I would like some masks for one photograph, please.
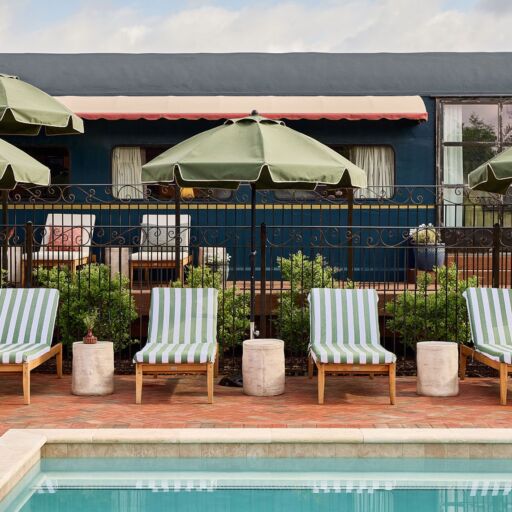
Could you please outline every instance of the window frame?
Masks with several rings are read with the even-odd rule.
[[[437,188],[437,196],[438,210],[437,215],[438,221],[444,222],[443,214],[444,210],[443,199],[444,177],[444,147],[485,147],[496,148],[498,154],[506,149],[512,147],[512,137],[508,143],[504,143],[503,138],[503,107],[506,105],[512,105],[512,97],[508,96],[467,96],[463,97],[452,96],[448,97],[436,97],[436,171],[435,176]],[[497,105],[498,111],[497,140],[492,142],[474,141],[462,142],[444,142],[444,105]],[[467,185],[463,183],[463,188]]]
[[[117,144],[112,146],[110,150],[110,158],[109,162],[110,170],[110,184],[113,188],[113,153],[116,148],[136,148],[145,149],[150,148],[157,149],[161,148],[165,151],[176,145],[177,144]],[[136,202],[140,203],[147,202],[147,199],[145,197],[141,199],[131,199],[130,202]],[[230,196],[222,201],[231,201],[234,195],[232,190],[224,189],[230,191]],[[114,196],[112,191],[112,200],[117,202],[123,200],[119,198]],[[194,199],[186,201],[192,203],[196,202],[199,204],[201,203],[200,199]],[[153,186],[150,184],[145,184],[144,187]]]
[[[73,177],[72,170],[73,167],[72,162],[72,153],[68,145],[61,144],[29,144],[25,145],[20,145],[16,147],[25,152],[34,158],[39,162],[39,160],[28,153],[31,150],[43,150],[62,149],[66,151],[69,164],[68,175],[68,183],[58,184],[52,183],[52,170],[50,167],[50,186],[47,187],[30,184],[20,185],[22,186],[31,188],[36,187],[39,189],[45,190],[49,189],[53,186],[56,187],[71,188],[74,184],[72,178]],[[30,202],[30,197],[22,197],[20,200],[20,204]],[[52,197],[48,194],[43,192],[41,195],[42,200]]]
[[[436,130],[437,134],[436,139],[436,181],[438,186],[443,187],[444,171],[444,147],[496,147],[499,153],[505,149],[512,146],[512,138],[509,143],[504,143],[503,138],[503,105],[512,105],[512,97],[452,97],[436,98]],[[498,127],[497,140],[492,142],[474,141],[462,142],[444,142],[444,105],[498,105]]]
[[[393,170],[392,189],[392,193],[389,197],[381,198],[360,198],[356,200],[359,202],[364,202],[391,201],[395,198],[397,191],[397,174],[396,151],[394,146],[389,143],[336,143],[334,144],[326,144],[329,148],[334,150],[341,154],[337,149],[344,148],[349,148],[357,146],[366,147],[386,147],[392,150],[393,156]],[[347,198],[345,197],[340,198],[340,202],[346,202]],[[280,202],[286,200],[278,198]],[[309,202],[313,203],[314,199]]]
[[[72,179],[72,158],[70,149],[67,145],[59,144],[50,144],[32,145],[18,145],[17,147],[21,150],[25,152],[34,158],[38,161],[38,159],[30,155],[29,151],[34,150],[43,150],[62,149],[66,151],[69,164],[68,172],[69,182],[65,184],[62,184],[62,186],[68,186],[73,184]]]

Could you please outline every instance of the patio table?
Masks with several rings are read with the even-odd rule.
[[[459,391],[458,364],[458,344],[453,342],[437,341],[417,342],[417,394],[425,396],[435,396],[442,397],[458,395]]]
[[[73,395],[94,396],[100,396],[112,394],[114,390],[114,359],[113,342],[99,341],[95,344],[86,344],[82,342],[77,342],[73,343],[72,393]]]

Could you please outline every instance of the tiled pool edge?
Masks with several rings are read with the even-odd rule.
[[[330,429],[282,429],[249,428],[245,429],[18,429],[10,430],[0,438],[0,501],[42,457],[312,457],[381,457],[398,458],[402,457],[471,458],[512,458],[512,429]]]
[[[6,496],[34,465],[38,463],[41,457],[41,451],[47,440],[45,434],[19,429],[6,432],[0,439],[0,501]]]

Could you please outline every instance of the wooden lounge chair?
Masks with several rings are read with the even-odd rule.
[[[500,379],[500,403],[505,406],[507,402],[507,387],[508,375],[512,370],[512,289],[484,288],[468,288],[463,294],[466,300],[468,311],[472,339],[474,347],[460,345],[460,378],[464,380],[467,360],[470,357],[499,371]]]
[[[176,226],[175,215],[143,215],[141,226],[141,238],[140,249],[130,255],[130,278],[133,283],[135,270],[139,269],[148,272],[154,269],[171,269],[176,268]],[[180,260],[178,263],[177,276],[183,283],[184,279],[184,267],[192,262],[192,256],[189,252],[190,215],[180,215]]]
[[[0,372],[18,372],[23,374],[23,384],[24,404],[30,404],[30,373],[32,369],[40,365],[52,357],[57,356],[57,376],[62,378],[62,347],[61,343],[51,346],[59,298],[58,289],[0,289]]]
[[[369,374],[371,378],[375,374],[389,374],[389,385],[390,403],[395,404],[395,382],[396,356],[384,348],[380,343],[378,316],[378,295],[374,289],[362,290],[330,289],[314,288],[308,298],[310,306],[310,353],[308,373],[311,379],[313,375],[313,361],[318,368],[318,404],[324,404],[325,373],[356,373]]]
[[[136,403],[141,404],[143,379],[143,374],[171,374],[190,373],[207,374],[208,403],[213,403],[213,390],[214,368],[217,352],[217,324],[218,290],[210,288],[152,288],[147,344],[143,349],[135,354],[134,361],[136,365]]]
[[[66,214],[50,213],[47,218],[44,230],[43,238],[40,249],[32,254],[32,264],[33,268],[40,266],[49,268],[59,266],[64,266],[69,268],[71,272],[76,272],[77,267],[90,263],[90,249],[93,237],[96,216],[91,214]],[[22,286],[24,286],[26,274],[27,255],[23,254]]]

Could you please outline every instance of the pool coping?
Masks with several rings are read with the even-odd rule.
[[[199,429],[11,429],[0,438],[0,501],[4,498],[32,467],[44,457],[357,457],[399,458],[403,457],[472,458],[512,458],[512,428],[455,428],[451,429],[417,428],[346,429],[340,428],[221,428]]]

